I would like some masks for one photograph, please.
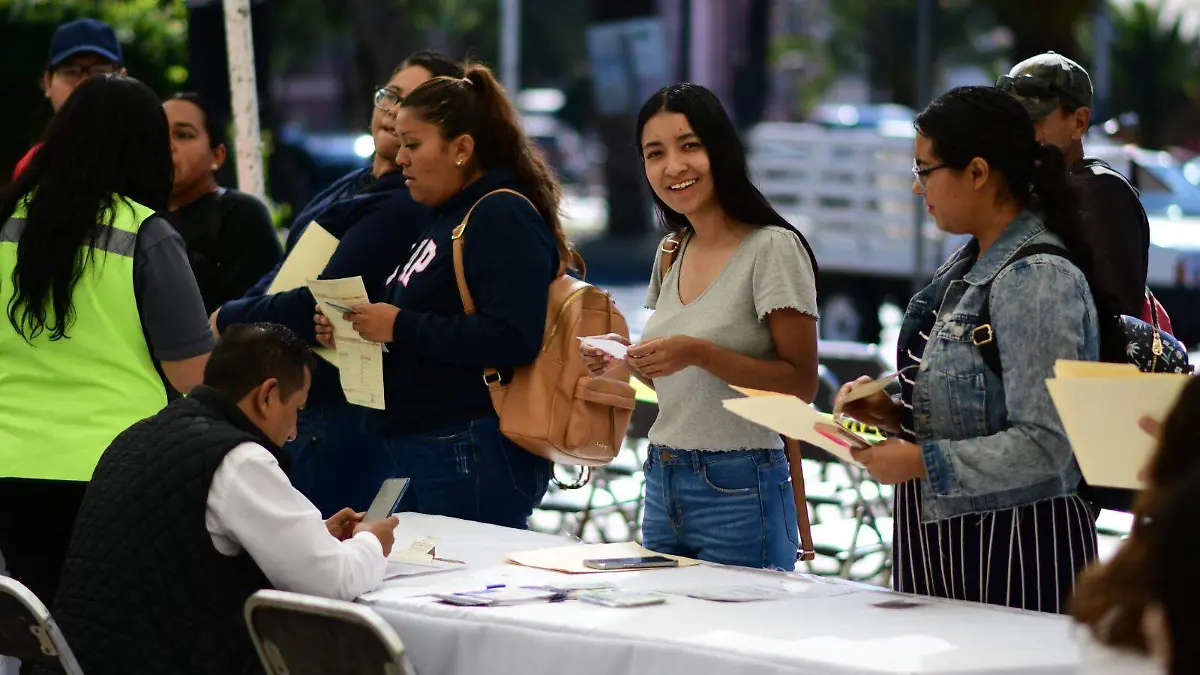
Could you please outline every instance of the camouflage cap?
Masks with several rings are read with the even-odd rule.
[[[1093,87],[1087,71],[1076,62],[1054,52],[1048,52],[1027,59],[1013,67],[1008,74],[1000,77],[995,87],[1011,94],[1024,105],[1033,120],[1037,120],[1063,106],[1092,108],[1093,102]]]

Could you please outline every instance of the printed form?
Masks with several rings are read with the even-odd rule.
[[[353,404],[380,410],[385,409],[383,374],[383,348],[381,344],[364,340],[353,328],[351,322],[344,320],[343,315],[352,306],[370,303],[361,276],[350,278],[308,281],[309,289],[334,328],[337,366],[340,374],[340,382],[348,402]]]

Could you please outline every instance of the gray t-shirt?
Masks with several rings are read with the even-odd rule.
[[[789,308],[814,317],[818,316],[814,274],[811,261],[795,233],[779,226],[764,226],[748,235],[709,287],[689,305],[681,304],[678,287],[679,268],[686,253],[686,241],[660,286],[661,250],[657,254],[645,306],[654,311],[643,328],[643,340],[681,334],[707,340],[722,348],[759,359],[776,359],[772,336],[765,317],[774,310]],[[780,435],[726,411],[721,401],[740,396],[721,380],[699,367],[691,367],[654,381],[659,403],[659,414],[648,436],[653,444],[684,450],[716,451],[783,448]]]
[[[134,258],[134,291],[140,317],[152,355],[158,361],[180,361],[212,351],[214,340],[197,283],[192,272],[183,239],[163,217],[155,216],[146,220],[139,230]]]

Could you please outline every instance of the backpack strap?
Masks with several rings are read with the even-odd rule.
[[[475,208],[485,199],[492,195],[503,193],[510,193],[518,196],[525,200],[536,211],[536,206],[524,195],[514,190],[508,189],[500,189],[488,193],[475,202],[468,211],[459,225],[452,232],[452,257],[457,286],[465,315],[470,316],[475,314],[476,308],[467,283],[464,265],[464,250],[465,246],[464,235],[470,217]],[[501,384],[501,377],[499,371],[492,367],[484,367],[483,372],[483,381],[493,393],[493,400],[495,403],[495,395]]]
[[[798,481],[794,480],[793,484],[797,513],[797,521],[800,543],[798,561],[810,561],[815,559],[815,552],[812,539],[810,519],[807,503],[806,489],[804,482],[803,471],[796,471]],[[786,452],[789,463],[793,466],[800,466],[802,459],[802,444],[796,439],[784,437]]]
[[[979,349],[982,358],[989,369],[998,377],[1002,377],[1002,368],[999,350],[994,329],[991,323],[990,312],[990,298],[992,289],[990,284],[988,290],[984,296],[978,318],[980,323],[974,330],[971,336],[973,344]],[[1025,258],[1039,254],[1055,255],[1069,260],[1068,252],[1062,247],[1052,244],[1033,244],[1019,248],[1007,262],[996,272],[997,277],[1004,269]]]
[[[660,272],[660,284],[664,280],[678,253],[683,242],[683,238],[679,233],[672,232],[665,236],[660,243],[660,248],[662,252]]]

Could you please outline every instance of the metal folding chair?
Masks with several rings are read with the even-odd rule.
[[[0,576],[0,655],[18,658],[24,663],[35,663],[71,675],[82,675],[82,671],[61,632],[53,620],[46,606],[30,591],[23,585],[10,577]]]
[[[363,605],[273,590],[264,590],[256,593],[246,601],[245,616],[251,636],[267,675],[416,675],[398,635],[378,614]]]

